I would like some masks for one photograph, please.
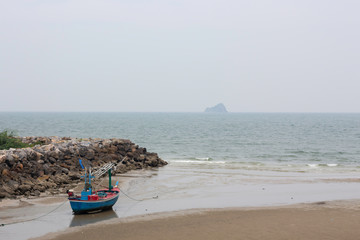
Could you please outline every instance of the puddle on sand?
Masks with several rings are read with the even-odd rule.
[[[74,215],[70,223],[69,227],[73,227],[82,226],[108,220],[116,218],[118,218],[118,217],[117,213],[113,210],[112,209],[110,210],[97,213],[89,214]]]

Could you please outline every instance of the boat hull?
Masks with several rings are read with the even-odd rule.
[[[120,194],[116,194],[116,195],[109,198],[96,200],[87,200],[73,199],[69,199],[71,207],[74,213],[77,214],[92,212],[98,211],[102,211],[107,209],[111,209],[113,205],[117,202],[119,195]]]

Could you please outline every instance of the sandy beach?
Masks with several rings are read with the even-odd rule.
[[[360,200],[352,201],[319,202],[310,204],[300,204],[289,206],[261,208],[242,208],[238,209],[183,211],[164,214],[154,214],[125,219],[118,219],[105,223],[73,228],[62,232],[48,234],[40,238],[35,238],[39,240],[83,239],[91,240],[104,239],[127,239],[131,240],[170,239],[278,239],[358,239],[360,235]]]
[[[114,177],[114,181],[120,180],[122,191],[128,195],[122,194],[112,210],[93,214],[73,215],[65,195],[32,199],[2,201],[0,205],[0,220],[6,225],[0,228],[0,237],[8,240],[49,239],[122,239],[357,239],[360,234],[360,207],[359,184],[352,175],[307,174],[299,175],[286,173],[267,176],[262,172],[251,175],[233,174],[232,170],[224,169],[210,172],[206,171],[195,174],[189,169],[176,166],[169,166],[155,170],[134,171]]]

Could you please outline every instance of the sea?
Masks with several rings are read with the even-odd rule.
[[[86,138],[123,138],[128,139],[152,152],[158,153],[161,158],[172,164],[191,167],[222,168],[282,172],[360,172],[360,114],[326,113],[229,113],[225,114],[195,113],[0,113],[0,130],[8,129],[13,130],[20,136],[56,136]]]
[[[38,199],[24,199],[20,202],[0,202],[0,224],[6,224],[0,230],[0,239],[23,240],[58,231],[66,231],[70,228],[110,221],[127,221],[127,219],[151,214],[168,216],[174,214],[181,214],[185,211],[202,211],[208,209],[224,209],[280,206],[298,204],[324,204],[328,201],[358,201],[360,197],[360,113],[229,113],[225,114],[205,113],[27,113],[0,113],[0,131],[6,129],[15,131],[20,136],[56,136],[86,138],[121,138],[128,139],[151,152],[155,152],[170,164],[160,168],[138,170],[114,176],[113,181],[120,181],[121,194],[117,203],[113,206],[113,210],[89,215],[73,215],[65,194]],[[6,207],[19,204],[25,207]]]

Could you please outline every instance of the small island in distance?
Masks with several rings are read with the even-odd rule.
[[[225,104],[220,103],[212,107],[209,107],[205,109],[205,113],[226,113],[228,112],[225,106],[223,105]]]

